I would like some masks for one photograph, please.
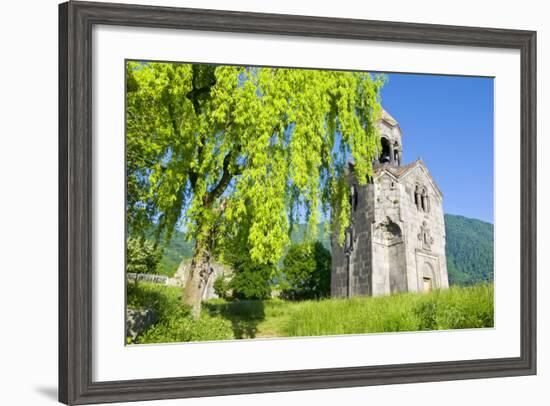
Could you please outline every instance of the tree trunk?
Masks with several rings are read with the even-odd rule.
[[[194,251],[191,265],[188,277],[183,291],[183,295],[182,299],[184,303],[192,307],[192,315],[195,320],[200,317],[202,297],[210,274],[210,253],[205,244],[197,241]]]

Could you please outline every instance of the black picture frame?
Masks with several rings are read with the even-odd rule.
[[[99,3],[71,2],[59,4],[59,401],[68,404],[82,404],[301,390],[526,375],[536,374],[536,32],[530,31],[316,17]],[[520,357],[341,368],[316,369],[190,377],[98,382],[92,380],[92,161],[92,28],[95,24],[267,34],[431,44],[517,49],[521,56],[521,247],[521,347]]]

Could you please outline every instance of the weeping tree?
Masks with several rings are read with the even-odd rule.
[[[379,94],[384,78],[358,72],[186,64],[128,62],[126,69],[127,97],[127,219],[129,227],[137,233],[154,228],[156,237],[169,240],[175,228],[183,230],[195,243],[190,271],[183,294],[183,301],[192,306],[195,317],[199,316],[203,291],[209,276],[210,262],[214,255],[244,255],[258,265],[277,264],[289,240],[290,229],[298,221],[307,221],[310,232],[314,233],[321,216],[331,216],[338,227],[336,231],[341,241],[349,221],[348,190],[343,176],[349,159],[353,159],[355,175],[362,185],[372,176],[372,162],[381,146],[375,123],[380,114]]]

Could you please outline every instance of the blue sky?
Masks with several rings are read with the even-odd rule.
[[[386,74],[388,79],[382,91],[382,105],[399,123],[403,132],[403,162],[408,163],[421,157],[443,193],[444,197],[443,205],[445,213],[458,214],[486,221],[493,223],[493,115],[494,111],[493,98],[493,78],[454,76],[401,74]]]

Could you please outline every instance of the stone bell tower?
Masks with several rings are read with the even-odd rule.
[[[349,164],[347,175],[351,212],[351,224],[345,231],[345,242],[341,246],[336,235],[332,235],[332,263],[331,296],[336,297],[375,296],[403,292],[419,292],[448,287],[448,280],[445,251],[445,232],[443,210],[443,196],[424,163],[419,159],[406,165],[402,161],[402,134],[399,123],[384,110],[377,125],[380,131],[382,148],[380,156],[374,163],[374,176],[367,185],[359,185],[353,174],[353,163]]]

